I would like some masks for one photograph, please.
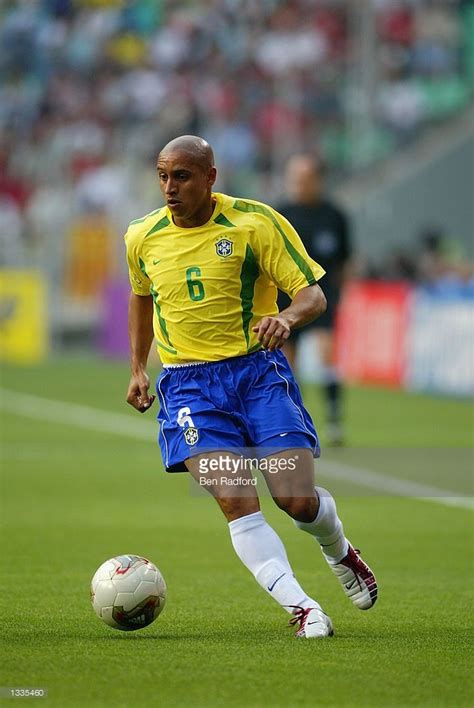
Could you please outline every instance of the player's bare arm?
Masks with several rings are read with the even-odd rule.
[[[292,330],[308,323],[320,316],[326,309],[327,303],[324,294],[318,284],[301,289],[295,296],[290,305],[276,316],[264,317],[253,329],[263,347],[271,351],[281,348],[290,335]]]
[[[140,412],[147,410],[153,403],[155,396],[149,396],[150,381],[146,370],[148,357],[153,339],[153,303],[152,296],[140,296],[131,292],[129,302],[128,322],[131,357],[131,377],[127,393],[127,402]]]

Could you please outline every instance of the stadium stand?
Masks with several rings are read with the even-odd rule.
[[[208,0],[199,4],[180,0],[25,0],[5,2],[0,7],[0,166],[1,266],[31,265],[44,271],[55,289],[64,287],[70,299],[90,301],[91,286],[85,269],[77,265],[71,276],[70,265],[73,256],[85,264],[90,240],[76,237],[86,220],[96,223],[99,211],[105,221],[92,238],[104,237],[103,254],[113,233],[118,244],[128,220],[157,206],[152,167],[158,147],[178,133],[201,133],[214,144],[220,167],[220,189],[273,199],[277,197],[278,173],[289,153],[306,144],[322,152],[333,175],[345,176],[386,156],[418,137],[426,126],[455,114],[472,99],[474,71],[473,4],[451,0],[375,0],[372,7],[374,74],[369,99],[370,113],[363,136],[350,127],[361,99],[352,80],[354,67],[361,61],[361,43],[354,40],[354,5],[346,0],[261,0]]]

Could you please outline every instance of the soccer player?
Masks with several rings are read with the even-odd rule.
[[[323,196],[323,170],[319,160],[308,154],[297,154],[288,161],[286,172],[286,187],[288,202],[278,207],[279,212],[290,221],[298,233],[310,257],[322,265],[326,272],[324,287],[327,303],[327,309],[321,316],[304,327],[293,331],[283,350],[294,371],[297,347],[300,335],[305,331],[310,331],[315,337],[323,366],[324,386],[327,408],[327,442],[332,445],[343,444],[342,413],[342,386],[334,361],[334,339],[333,334],[336,310],[340,295],[341,287],[346,276],[351,252],[348,221],[342,210]],[[278,304],[280,309],[285,309],[289,303],[289,298],[283,293],[279,293]]]
[[[155,385],[159,399],[160,445],[166,471],[187,471],[215,497],[227,520],[234,550],[259,583],[292,616],[291,623],[297,625],[297,637],[318,638],[332,635],[332,622],[315,599],[307,595],[294,576],[282,542],[262,514],[251,471],[242,462],[243,452],[250,447],[258,451],[262,463],[271,459],[273,466],[263,472],[275,503],[293,518],[297,527],[313,536],[347,595],[360,610],[372,607],[378,594],[374,575],[345,537],[333,497],[325,490],[314,486],[314,461],[319,454],[318,438],[310,416],[304,408],[289,366],[280,349],[293,330],[323,313],[327,302],[317,281],[325,271],[310,259],[292,225],[269,206],[249,199],[238,199],[211,191],[217,175],[211,146],[198,136],[181,136],[168,143],[158,156],[157,171],[166,206],[132,222],[125,237],[131,285],[129,320],[132,372],[126,401],[142,412],[154,403],[146,368],[154,333],[164,367]],[[276,303],[277,285],[293,298],[288,308],[278,314]]]

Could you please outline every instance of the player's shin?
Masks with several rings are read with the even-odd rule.
[[[330,422],[339,423],[341,418],[341,410],[342,388],[337,372],[333,367],[326,367],[325,372],[325,390],[328,408],[328,418]]]
[[[233,546],[238,556],[264,590],[270,594],[275,600],[290,613],[294,613],[294,608],[320,607],[318,603],[307,595],[294,577],[284,546],[279,537],[266,521],[261,511],[238,518],[228,524]]]
[[[345,537],[342,523],[338,516],[335,501],[329,492],[325,489],[320,487],[315,488],[319,498],[319,508],[316,517],[312,522],[306,523],[298,521],[294,522],[298,528],[312,535],[320,545],[325,556],[334,561],[338,561],[345,557],[348,551],[348,543]]]
[[[342,524],[338,516],[334,500],[328,491],[319,487],[315,487],[319,498],[319,510],[313,522],[307,523],[295,521],[297,527],[311,534],[320,545],[324,556],[331,570],[337,578],[342,587],[345,594],[358,609],[367,610],[374,606],[377,599],[378,589],[376,580],[373,572],[360,556],[360,551],[356,550],[345,538]]]
[[[341,410],[342,408],[342,385],[339,379],[338,372],[333,366],[324,367],[325,395],[327,407],[327,423],[326,432],[327,444],[335,446],[342,445],[344,441]]]

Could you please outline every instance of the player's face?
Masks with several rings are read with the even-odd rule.
[[[303,156],[298,156],[290,160],[287,167],[286,176],[286,183],[288,195],[293,202],[306,204],[314,202],[318,199],[320,194],[322,185],[320,175],[312,160]]]
[[[187,228],[202,225],[208,221],[212,213],[211,190],[216,178],[216,167],[202,167],[192,156],[178,152],[159,155],[157,167],[161,191],[172,214],[174,223],[180,227]]]

